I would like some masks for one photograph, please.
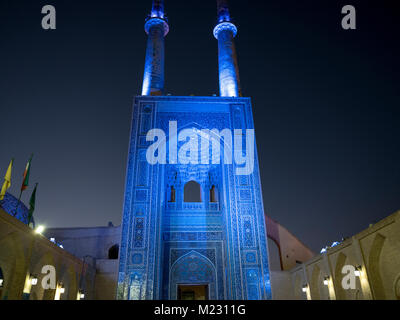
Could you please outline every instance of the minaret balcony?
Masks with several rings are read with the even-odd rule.
[[[145,31],[148,35],[150,30],[150,29],[155,27],[162,28],[164,37],[168,34],[169,30],[169,26],[166,19],[161,18],[159,17],[155,17],[149,16],[145,21]]]
[[[237,32],[237,28],[233,23],[228,21],[224,21],[216,25],[213,31],[214,38],[215,37],[218,41],[218,34],[223,31],[227,30],[232,32],[234,38],[236,36]]]

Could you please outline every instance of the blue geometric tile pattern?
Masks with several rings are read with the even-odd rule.
[[[257,151],[255,146],[254,169],[250,175],[236,175],[236,162],[229,164],[222,163],[196,164],[169,163],[169,121],[176,121],[178,134],[183,129],[230,129],[254,129],[250,98],[151,96],[138,96],[134,100],[124,202],[117,299],[177,299],[178,284],[208,284],[209,299],[271,299],[271,294],[266,235]],[[153,128],[162,129],[166,134],[167,164],[149,164],[146,160],[146,149],[155,142],[146,142],[146,134]],[[193,180],[201,186],[201,202],[184,202],[184,185]],[[225,150],[232,152],[224,143],[220,151],[221,160]],[[214,185],[215,199],[211,201],[211,190]],[[177,141],[178,150],[185,142]]]
[[[7,192],[6,193],[4,198],[0,203],[0,207],[2,207],[4,211],[13,216],[14,216],[15,213],[15,218],[26,224],[28,223],[29,210],[21,200],[18,204],[18,199],[11,194]],[[32,216],[32,222],[34,226],[34,220]]]

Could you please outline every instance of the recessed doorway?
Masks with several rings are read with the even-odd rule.
[[[208,300],[208,285],[194,285],[187,284],[183,285],[178,285],[178,292],[177,294],[178,300]]]

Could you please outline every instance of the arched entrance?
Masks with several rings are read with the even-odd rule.
[[[190,295],[193,295],[193,299],[217,299],[216,295],[217,289],[215,268],[212,262],[204,256],[195,251],[191,251],[177,260],[171,267],[170,276],[170,299],[175,300],[179,298],[184,299],[191,299]]]

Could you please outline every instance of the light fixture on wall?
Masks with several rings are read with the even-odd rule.
[[[354,275],[358,277],[362,276],[361,275],[361,272],[362,268],[360,265],[355,267]]]
[[[332,243],[331,247],[334,247],[340,244],[340,242],[336,241]]]
[[[3,286],[4,279],[0,278],[0,288],[4,287]]]
[[[31,275],[30,278],[31,285],[37,285],[38,280],[37,276],[33,275]]]
[[[45,229],[46,228],[42,225],[39,225],[35,230],[36,233],[38,234],[42,234]]]
[[[327,277],[324,277],[323,284],[327,286],[329,285],[329,281],[330,277],[329,276],[325,276]]]
[[[304,286],[303,284],[302,290],[303,292],[307,292],[308,286],[306,283]]]
[[[77,293],[77,298],[75,299],[80,300],[84,299],[85,295],[83,290],[81,289],[79,289]]]
[[[65,293],[65,289],[63,283],[64,282],[61,282],[57,283],[56,291],[54,296],[54,300],[59,300],[61,299],[61,295]]]

